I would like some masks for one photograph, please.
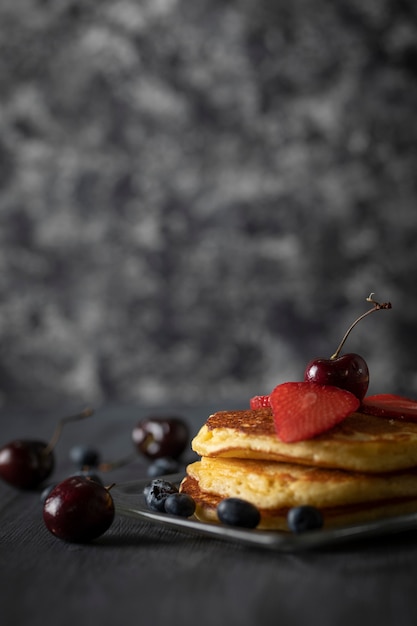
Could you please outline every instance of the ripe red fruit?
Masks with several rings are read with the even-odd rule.
[[[360,408],[360,412],[376,416],[400,419],[407,421],[417,421],[417,401],[415,400],[398,395],[392,394],[377,394],[364,398]]]
[[[86,418],[93,414],[92,409],[88,408],[83,411],[74,415],[70,415],[59,420],[54,433],[49,443],[36,440],[17,439],[5,445],[0,448],[0,478],[14,487],[21,489],[29,490],[37,488],[40,484],[50,476],[54,468],[55,463],[54,454],[54,448],[61,434],[63,428],[68,422],[75,421]]]
[[[71,542],[82,543],[91,541],[102,535],[112,524],[115,514],[115,506],[109,491],[101,484],[86,477],[77,475],[69,477],[60,483],[54,488],[46,499],[43,511],[43,518],[46,526],[50,532],[60,539]]]
[[[328,430],[343,420],[360,406],[358,398],[348,391],[328,385],[306,382],[289,382],[278,385],[271,393],[270,399],[276,431],[281,440],[288,443],[300,441],[309,439]]]
[[[175,417],[149,417],[138,422],[132,432],[132,439],[138,451],[145,456],[151,459],[155,459],[163,457],[170,457],[175,459],[179,457],[188,445],[190,439],[188,426],[181,418]]]
[[[308,364],[304,374],[304,380],[308,382],[313,382],[326,385],[332,385],[350,391],[360,400],[365,397],[369,384],[369,372],[368,367],[364,359],[358,354],[348,353],[333,359],[319,358],[312,361]]]
[[[348,336],[357,323],[367,316],[376,311],[390,309],[392,304],[388,302],[380,304],[373,299],[372,292],[366,301],[373,303],[373,307],[367,311],[354,321],[345,334],[335,353],[329,358],[319,358],[312,361],[308,364],[304,374],[304,380],[308,382],[313,382],[321,384],[333,385],[351,392],[361,401],[366,394],[369,384],[369,372],[368,367],[365,361],[360,355],[353,353],[339,356],[342,348]]]
[[[270,407],[270,399],[269,395],[260,395],[250,398],[250,408],[254,410],[264,408]]]
[[[55,462],[52,450],[48,449],[48,444],[44,442],[35,440],[23,440],[15,440],[3,446],[0,450],[0,477],[9,484],[19,489],[29,490],[34,489],[50,476],[54,468]]]

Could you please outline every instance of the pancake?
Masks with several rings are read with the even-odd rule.
[[[287,463],[225,458],[209,458],[205,457],[187,467],[187,475],[181,483],[180,490],[192,496],[196,503],[196,516],[201,520],[218,522],[216,507],[221,500],[228,497],[237,497],[247,500],[257,507],[261,515],[260,529],[288,530],[286,521],[287,513],[292,506],[311,505],[319,508],[323,516],[325,528],[351,524],[406,513],[417,512],[417,471],[396,472],[389,475],[348,472]]]
[[[353,413],[342,422],[328,431],[309,440],[293,443],[286,443],[280,440],[276,433],[271,410],[267,409],[253,410],[221,411],[211,415],[193,440],[192,448],[199,456],[210,457],[218,457],[287,462],[360,472],[380,473],[404,470],[417,466],[417,423],[357,413]]]

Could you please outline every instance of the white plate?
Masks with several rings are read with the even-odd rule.
[[[383,519],[373,522],[327,530],[316,530],[298,534],[278,531],[250,530],[214,523],[201,522],[195,518],[186,518],[155,512],[147,507],[143,493],[144,487],[150,483],[152,479],[144,479],[116,485],[111,491],[115,504],[117,513],[144,521],[153,522],[188,533],[209,536],[218,539],[267,549],[280,552],[288,552],[325,547],[368,538],[374,538],[385,535],[399,533],[417,529],[417,513]],[[176,484],[180,482],[183,475],[160,476],[160,478]]]

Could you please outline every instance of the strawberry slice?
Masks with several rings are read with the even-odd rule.
[[[312,382],[289,382],[278,385],[271,393],[270,400],[277,434],[282,441],[290,443],[309,439],[328,430],[343,420],[360,406],[360,402],[351,392],[329,385],[323,385]]]
[[[257,409],[270,407],[270,396],[268,395],[257,395],[259,396],[255,396],[250,399],[250,408],[253,409]]]
[[[403,396],[392,394],[375,394],[377,395],[368,396],[363,399],[359,411],[363,413],[378,416],[399,419],[406,421],[417,421],[417,401]]]

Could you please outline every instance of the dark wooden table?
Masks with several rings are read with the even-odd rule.
[[[417,531],[338,547],[282,554],[199,536],[193,536],[152,523],[119,516],[106,534],[91,545],[66,544],[52,536],[44,527],[39,493],[20,492],[0,482],[0,626],[90,625],[157,626],[171,624],[175,626],[304,626],[311,623],[323,626],[389,626],[415,626],[417,619]],[[76,443],[94,443],[106,458],[115,458],[131,451],[130,432],[135,422],[150,411],[134,407],[107,407],[97,411],[95,416],[81,423],[69,425],[56,449],[57,463],[55,479],[63,478],[74,470],[68,455],[69,448]],[[1,415],[1,444],[17,437],[39,437],[47,440],[54,427],[54,415],[33,414],[24,411],[13,414],[4,411]],[[140,458],[134,463],[109,475],[109,480],[120,482],[143,477],[147,470]],[[194,433],[211,411],[220,407],[199,407],[179,411],[190,423]]]

